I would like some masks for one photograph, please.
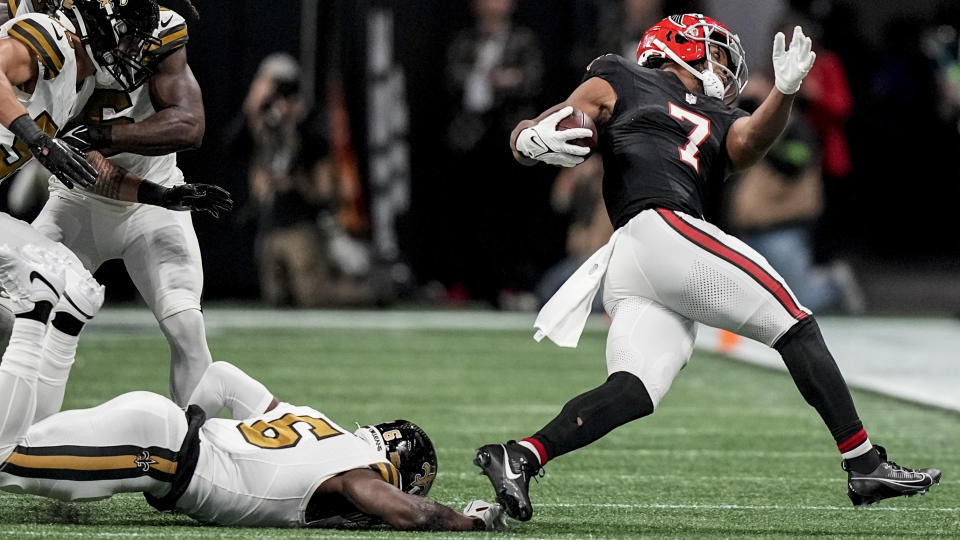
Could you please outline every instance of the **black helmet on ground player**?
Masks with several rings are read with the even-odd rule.
[[[402,490],[407,493],[425,497],[429,491],[436,476],[437,468],[436,452],[430,439],[419,426],[406,420],[394,420],[394,421],[358,427],[354,434],[367,442],[383,453],[400,472]]]

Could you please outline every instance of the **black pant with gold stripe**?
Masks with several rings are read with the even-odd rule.
[[[122,492],[143,492],[160,497],[168,492],[178,467],[177,456],[188,427],[183,410],[167,398],[154,393],[138,391],[124,394],[96,407],[57,413],[30,427],[24,440],[15,446],[2,449],[6,456],[0,467],[0,488],[70,501],[100,499]]]

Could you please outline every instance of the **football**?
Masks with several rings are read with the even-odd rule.
[[[592,137],[587,137],[571,140],[569,143],[589,148],[592,152],[596,148],[598,137],[598,132],[595,124],[592,119],[581,110],[574,108],[572,114],[558,122],[557,127],[557,131],[574,128],[586,128],[592,130]]]

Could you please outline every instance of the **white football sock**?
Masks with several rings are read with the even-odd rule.
[[[14,323],[9,344],[0,363],[0,455],[5,455],[12,447],[21,442],[32,422],[36,405],[36,387],[44,334],[46,327],[45,323],[25,318],[17,318]]]
[[[170,395],[172,400],[182,407],[186,407],[194,389],[212,362],[211,355],[206,342],[204,320],[201,311],[197,309],[187,309],[159,321],[160,327],[169,343],[171,354],[170,379]]]
[[[65,389],[71,368],[74,363],[79,337],[67,334],[59,330],[51,324],[44,338],[42,361],[40,365],[37,389],[37,406],[34,418],[35,423],[61,410]]]

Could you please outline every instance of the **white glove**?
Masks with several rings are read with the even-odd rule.
[[[486,530],[501,531],[506,529],[506,514],[500,505],[488,503],[482,500],[474,500],[467,504],[463,512],[465,516],[479,518],[484,522]]]
[[[592,130],[585,128],[574,128],[557,131],[556,127],[559,121],[571,115],[573,111],[573,106],[567,106],[549,115],[535,125],[524,129],[519,133],[515,144],[517,151],[526,157],[544,162],[551,165],[566,167],[572,167],[583,162],[590,149],[585,147],[569,143],[569,141],[581,138],[592,137]]]
[[[789,50],[785,50],[785,35],[781,32],[777,33],[774,40],[772,59],[774,68],[776,88],[786,96],[797,92],[804,78],[810,70],[817,55],[811,51],[812,44],[811,39],[804,35],[800,26],[795,26]]]

